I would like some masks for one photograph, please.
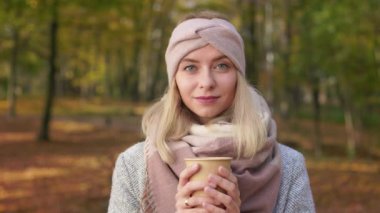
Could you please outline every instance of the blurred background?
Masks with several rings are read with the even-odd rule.
[[[215,10],[226,14],[237,27],[244,39],[247,61],[247,77],[250,83],[259,89],[271,106],[278,125],[278,140],[300,151],[305,155],[315,201],[318,212],[380,212],[380,178],[380,0],[333,0],[329,1],[309,0],[113,0],[1,0],[0,5],[0,212],[107,212],[112,172],[117,155],[131,145],[143,139],[140,129],[140,120],[145,108],[164,93],[167,83],[164,55],[169,36],[176,23],[187,13],[206,9]]]

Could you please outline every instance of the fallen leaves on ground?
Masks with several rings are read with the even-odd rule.
[[[128,147],[141,139],[139,131],[140,127],[140,118],[136,117],[115,118],[87,117],[57,118],[53,120],[52,137],[51,143],[36,143],[35,138],[39,125],[39,117],[25,116],[11,119],[0,116],[0,212],[89,212],[94,213],[106,212],[109,196],[113,166],[117,155]],[[318,212],[380,212],[380,204],[377,200],[380,196],[380,175],[379,160],[356,159],[352,161],[339,157],[325,157],[318,159],[305,155],[314,198]],[[290,141],[296,141],[298,148],[309,150],[311,141],[303,134],[306,130],[290,132],[288,128],[286,133],[280,133],[281,138]],[[292,136],[287,139],[287,135]],[[337,137],[341,136],[340,132]]]

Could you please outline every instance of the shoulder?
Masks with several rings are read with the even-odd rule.
[[[296,177],[305,170],[306,170],[305,159],[302,153],[299,152],[285,145],[281,144],[279,144],[279,151],[281,156],[282,172],[282,180],[284,184],[285,184],[290,181]]]
[[[145,142],[139,142],[135,144],[128,148],[119,155],[119,158],[122,158],[126,160],[131,160],[143,158],[144,154],[144,146]]]
[[[281,178],[280,189],[275,212],[315,212],[314,207],[309,180],[305,163],[305,159],[303,155],[299,152],[291,148],[281,144],[279,144],[279,149],[281,156],[282,165],[281,170]]]
[[[141,193],[145,180],[146,168],[145,164],[144,151],[144,142],[140,142],[128,148],[119,155],[115,165],[114,172],[114,178],[122,180],[123,184],[127,185],[125,187],[133,191],[137,198]]]
[[[132,146],[118,155],[112,177],[112,184],[108,212],[136,212],[140,207],[140,197],[142,196],[143,188],[145,181],[145,171],[144,148],[144,143],[140,142]]]
[[[143,169],[144,167],[145,169],[144,149],[144,142],[138,142],[125,150],[121,153],[119,155],[116,161],[115,169],[120,169],[126,171],[132,172],[132,173]]]
[[[281,157],[283,164],[285,164],[284,166],[288,165],[289,166],[293,166],[288,164],[289,163],[300,163],[304,162],[304,155],[299,152],[287,146],[282,144],[278,144]]]
[[[130,178],[131,175],[135,174],[141,174],[140,176],[144,173],[145,169],[144,148],[144,144],[143,142],[139,142],[128,148],[126,150],[119,154],[115,164],[115,169],[116,173],[125,178]]]

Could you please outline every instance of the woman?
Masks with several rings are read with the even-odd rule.
[[[245,61],[243,40],[233,25],[217,14],[210,12],[203,12],[189,17],[176,27],[172,33],[165,55],[169,84],[167,93],[144,114],[142,125],[146,140],[133,146],[120,155],[115,166],[108,212],[315,212],[307,173],[302,155],[296,151],[276,142],[276,125],[265,101],[245,80]],[[200,169],[198,164],[185,168],[183,158],[196,156],[232,156],[232,172],[220,166],[217,175],[210,175],[206,183],[188,180]],[[196,190],[203,190],[209,198],[191,196]],[[217,191],[216,187],[222,188],[224,192]]]

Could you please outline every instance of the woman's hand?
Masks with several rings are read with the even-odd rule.
[[[208,212],[201,206],[206,200],[198,197],[190,197],[196,191],[203,190],[206,186],[208,182],[189,181],[192,176],[200,170],[200,164],[195,164],[186,168],[180,173],[178,186],[177,187],[177,193],[175,197],[176,201],[176,212],[200,212],[198,213],[204,212]]]
[[[179,183],[177,187],[176,202],[176,212],[226,212],[231,213],[240,212],[240,192],[237,185],[237,178],[228,170],[222,167],[218,168],[218,175],[209,175],[208,182],[190,181],[190,179],[194,174],[198,172],[200,168],[199,164],[195,164],[184,169],[179,176]],[[207,197],[191,196],[195,191],[199,191],[202,190],[209,196]],[[225,193],[219,191],[215,188],[219,188],[225,191]]]
[[[223,167],[219,167],[218,171],[218,175],[211,174],[208,178],[208,185],[204,189],[205,193],[213,199],[214,203],[218,203],[223,205],[215,205],[211,203],[203,203],[203,207],[209,212],[220,213],[228,212],[229,213],[236,213],[240,212],[240,207],[241,203],[240,196],[240,191],[239,191],[237,179],[230,171]],[[218,187],[225,191],[225,193],[221,192],[216,189]]]

